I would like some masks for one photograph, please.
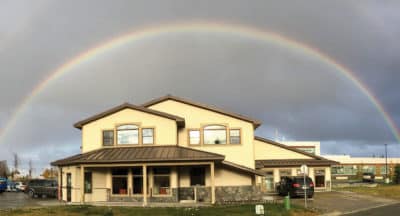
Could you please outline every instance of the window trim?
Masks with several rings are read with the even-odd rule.
[[[188,128],[187,130],[187,134],[188,144],[191,146],[201,146],[202,144],[202,133],[200,128]],[[199,142],[196,144],[192,144],[190,141],[190,132],[192,131],[198,131],[199,133]]]
[[[227,145],[229,144],[228,140],[229,136],[228,134],[229,128],[230,127],[226,124],[206,124],[201,127],[202,133],[202,145],[205,146],[212,146],[217,145],[215,146]],[[207,144],[203,141],[205,140],[204,135],[205,130],[221,130],[222,132],[222,129],[204,129],[211,126],[220,126],[225,128],[226,139],[226,143],[214,144],[216,143]]]
[[[105,147],[110,147],[115,146],[115,129],[102,129],[101,135],[102,137],[102,146]],[[113,132],[113,136],[112,143],[111,145],[104,145],[104,132],[105,132],[107,131],[111,131]]]
[[[155,145],[156,143],[156,138],[155,133],[156,135],[156,131],[155,127],[151,126],[148,126],[144,127],[140,127],[140,135],[139,135],[141,138],[140,144],[138,145],[145,145],[143,146],[150,145]],[[153,142],[151,143],[143,143],[143,138],[146,136],[143,136],[143,130],[146,129],[151,129],[153,130],[153,134],[152,139],[153,137]]]
[[[234,128],[229,128],[229,132],[228,134],[229,140],[229,144],[232,145],[241,145],[242,143],[242,130],[241,128],[237,128],[233,127]],[[231,130],[239,130],[239,143],[231,143],[231,136],[230,134]]]
[[[93,192],[93,173],[90,171],[85,171],[84,174],[84,194],[92,194]],[[87,181],[86,176],[88,174],[90,174],[90,190],[88,190],[88,188],[86,186],[86,179]]]
[[[171,197],[173,196],[172,189],[172,177],[173,171],[172,167],[168,166],[156,166],[151,169],[151,179],[152,185],[151,196],[158,197]],[[167,194],[154,194],[154,177],[156,177],[157,176],[168,176],[169,178],[169,193]],[[167,174],[155,174],[154,169],[157,168],[167,168],[169,169],[169,173]]]
[[[187,143],[188,146],[196,147],[213,146],[241,146],[243,142],[243,137],[242,128],[238,127],[234,127],[230,128],[228,123],[208,123],[206,124],[200,124],[202,125],[198,128],[188,128],[186,129]],[[226,128],[226,132],[227,140],[226,144],[205,144],[204,141],[204,128],[210,126],[222,126]],[[230,130],[239,130],[240,136],[240,143],[236,144],[232,144],[230,141]],[[200,137],[199,144],[191,144],[190,141],[190,131],[199,131],[200,133]]]

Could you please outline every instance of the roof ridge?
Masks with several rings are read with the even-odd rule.
[[[178,123],[183,126],[185,121],[185,119],[179,116],[172,114],[160,111],[145,107],[136,105],[126,102],[124,102],[124,103],[94,115],[78,122],[74,124],[74,127],[81,129],[83,125],[87,124],[91,122],[107,116],[127,108],[149,113],[150,114],[156,115],[174,120]]]
[[[270,144],[272,144],[279,147],[284,148],[288,150],[296,152],[304,155],[309,156],[315,159],[322,160],[329,160],[329,159],[316,155],[303,151],[299,150],[295,148],[291,148],[288,146],[278,142],[265,138],[258,136],[254,136],[255,139],[261,141],[266,142]]]
[[[157,98],[151,100],[142,104],[141,105],[141,106],[146,107],[148,107],[166,100],[172,100],[190,105],[205,109],[211,111],[215,112],[235,118],[239,119],[253,123],[254,127],[256,128],[260,126],[262,124],[261,121],[253,118],[242,115],[232,111],[224,110],[213,105],[210,105],[190,100],[185,98],[174,96],[170,94],[167,94],[167,95]]]

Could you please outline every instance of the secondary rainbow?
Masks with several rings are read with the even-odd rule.
[[[181,22],[177,23],[165,24],[142,28],[119,36],[98,45],[80,54],[63,64],[52,72],[33,89],[30,94],[26,96],[15,110],[10,119],[0,132],[0,144],[9,131],[14,127],[19,117],[36,97],[45,90],[47,85],[52,81],[60,78],[86,62],[94,59],[98,56],[109,51],[130,43],[137,42],[173,33],[194,33],[198,32],[213,33],[217,33],[233,35],[274,44],[290,49],[299,51],[303,54],[314,58],[322,62],[331,67],[343,75],[349,80],[371,101],[383,118],[397,141],[400,142],[400,132],[393,121],[390,116],[385,110],[383,106],[370,90],[357,78],[351,70],[340,64],[330,57],[317,49],[300,42],[281,35],[274,32],[270,32],[259,29],[236,24],[232,24],[217,22]]]

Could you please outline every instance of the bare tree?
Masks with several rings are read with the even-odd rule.
[[[19,166],[19,157],[17,153],[13,153],[13,161],[14,169],[11,173],[11,176],[13,180],[15,176],[17,174],[19,174],[18,168]]]

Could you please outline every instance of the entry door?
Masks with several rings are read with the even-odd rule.
[[[71,202],[71,195],[72,191],[71,193],[72,188],[71,175],[71,173],[67,173],[66,177],[67,179],[66,178],[67,184],[67,202]]]

